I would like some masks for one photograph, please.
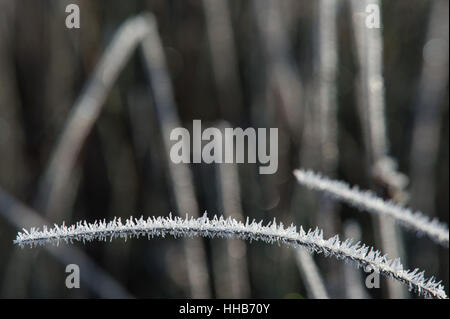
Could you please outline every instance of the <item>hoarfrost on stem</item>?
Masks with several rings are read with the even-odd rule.
[[[251,221],[247,218],[245,224],[232,218],[214,217],[210,220],[205,213],[202,217],[196,218],[186,216],[186,218],[174,217],[163,217],[135,218],[131,217],[122,222],[121,218],[114,218],[111,222],[99,221],[92,223],[83,221],[71,226],[62,225],[51,228],[44,226],[42,230],[34,228],[28,231],[19,232],[14,243],[22,247],[29,245],[30,247],[47,244],[72,243],[76,241],[88,242],[96,240],[104,241],[119,237],[124,239],[145,236],[149,239],[155,237],[163,237],[170,235],[176,238],[199,236],[213,238],[235,238],[252,241],[261,241],[272,244],[276,243],[294,247],[307,247],[311,252],[322,253],[326,256],[333,256],[353,263],[358,267],[364,267],[369,266],[376,271],[386,276],[407,284],[411,290],[430,298],[447,298],[443,285],[433,278],[425,279],[424,274],[417,269],[412,271],[404,269],[399,259],[391,260],[373,248],[360,243],[353,244],[351,239],[341,241],[337,235],[327,240],[323,238],[323,231],[317,228],[306,231],[301,227],[298,231],[294,224],[286,228],[282,224],[275,221],[264,226],[262,222]]]
[[[386,201],[369,191],[361,191],[357,186],[351,187],[345,183],[340,181],[328,179],[328,178],[309,170],[296,169],[294,172],[298,182],[312,189],[329,193],[330,195],[351,205],[374,214],[382,215],[391,217],[405,227],[416,231],[418,235],[427,235],[436,242],[444,246],[448,247],[449,243],[449,232],[448,225],[440,222],[436,219],[432,220],[427,216],[418,211],[414,212],[412,210],[396,204],[391,201]]]

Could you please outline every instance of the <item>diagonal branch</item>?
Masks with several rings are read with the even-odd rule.
[[[59,262],[65,265],[72,263],[78,264],[85,274],[81,278],[89,289],[102,298],[132,298],[133,296],[118,282],[107,273],[79,248],[73,247],[66,247],[63,249],[57,249],[54,247],[45,247],[48,253]],[[19,229],[33,225],[46,223],[47,221],[36,212],[26,206],[16,199],[5,192],[0,187],[0,215],[12,225]]]
[[[64,129],[43,176],[40,181],[36,203],[38,210],[45,211],[64,193],[80,151],[86,139],[99,116],[106,98],[118,76],[136,47],[148,33],[154,21],[145,15],[140,15],[126,21],[118,31],[109,45],[81,94],[76,101],[69,115]]]
[[[343,182],[329,179],[313,172],[298,169],[293,172],[299,182],[309,188],[326,192],[343,201],[362,210],[378,215],[391,217],[405,227],[415,230],[420,235],[425,234],[441,245],[448,247],[449,241],[449,231],[448,226],[435,219],[433,220],[419,212],[414,212],[411,210],[395,204],[390,201],[385,201],[369,191],[362,191],[355,187],[350,188],[349,185]]]

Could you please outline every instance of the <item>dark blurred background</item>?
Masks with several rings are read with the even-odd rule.
[[[78,1],[40,0],[0,0],[0,297],[155,297],[168,298],[193,296],[187,276],[184,241],[174,238],[102,242],[74,245],[75,251],[60,252],[65,248],[20,249],[12,244],[18,230],[39,214],[49,225],[118,217],[178,214],[227,214],[270,221],[275,217],[282,223],[324,228],[325,235],[358,236],[366,244],[381,248],[374,219],[370,215],[306,189],[295,182],[291,171],[298,167],[309,168],[365,189],[373,188],[358,101],[358,61],[351,1],[336,1],[330,20],[332,37],[329,49],[336,54],[334,81],[325,83],[331,90],[329,118],[321,119],[320,97],[321,41],[320,29],[324,27],[322,1],[303,0],[259,1],[92,0]],[[126,19],[143,12],[154,13],[172,84],[177,113],[181,125],[190,128],[194,119],[201,119],[204,127],[225,125],[231,127],[277,127],[279,131],[279,168],[275,175],[259,175],[256,164],[227,165],[193,164],[189,166],[198,213],[180,207],[171,179],[161,122],[140,50],[134,51],[108,94],[100,115],[84,142],[63,192],[52,207],[43,204],[38,190],[71,109],[116,31]],[[381,1],[383,64],[387,134],[390,154],[398,163],[398,171],[409,177],[404,204],[447,223],[449,218],[448,44],[448,1],[428,0]],[[207,286],[201,297],[308,298],[308,291],[292,249],[259,243],[229,244],[224,239],[200,240]],[[356,297],[384,298],[393,296],[382,278],[380,289],[364,289],[364,272],[333,258],[313,256],[331,298],[352,298],[351,289],[362,290]],[[399,233],[401,259],[407,268],[419,267],[449,285],[448,248],[443,248],[402,228]],[[65,265],[77,262],[80,253],[88,266],[81,265],[81,289],[66,289]],[[80,6],[81,29],[67,29],[65,8],[70,2]],[[333,129],[326,135],[328,147],[323,150],[320,130],[329,124]],[[405,289],[396,296],[412,297]]]

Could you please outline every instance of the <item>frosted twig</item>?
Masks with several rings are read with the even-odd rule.
[[[96,240],[102,241],[111,240],[118,237],[125,239],[143,236],[148,238],[172,236],[176,238],[181,237],[235,238],[252,241],[261,241],[271,244],[277,243],[292,247],[307,247],[310,251],[354,263],[358,267],[364,267],[369,266],[377,272],[406,284],[418,294],[430,298],[447,298],[443,285],[432,277],[427,280],[419,269],[405,271],[399,259],[391,260],[373,248],[360,243],[353,244],[351,239],[341,241],[337,235],[327,240],[323,239],[323,231],[319,229],[304,231],[301,226],[298,232],[294,224],[287,228],[281,223],[274,222],[263,226],[262,221],[258,222],[247,219],[245,223],[236,220],[230,217],[225,220],[222,216],[209,219],[205,213],[202,217],[194,218],[187,215],[185,219],[178,217],[163,217],[135,218],[131,217],[123,223],[120,218],[114,218],[111,222],[99,221],[92,223],[83,221],[71,226],[57,225],[52,228],[43,227],[43,230],[32,228],[18,233],[14,243],[22,247],[29,245],[30,247],[47,244],[72,243],[76,241],[89,242]]]
[[[343,182],[329,179],[313,172],[298,169],[293,172],[298,182],[312,189],[326,192],[339,199],[360,209],[382,216],[389,216],[402,225],[408,228],[415,230],[419,235],[424,234],[428,236],[438,243],[447,247],[449,243],[449,233],[448,226],[435,219],[432,220],[418,211],[414,212],[411,210],[396,204],[390,201],[386,201],[378,197],[373,193],[369,191],[362,191],[356,186],[350,188],[349,185]]]

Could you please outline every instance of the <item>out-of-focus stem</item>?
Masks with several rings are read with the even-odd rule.
[[[336,89],[337,53],[337,37],[336,32],[337,24],[338,0],[318,0],[319,11],[317,27],[317,33],[318,37],[316,51],[317,61],[315,66],[316,70],[317,102],[314,109],[319,113],[318,120],[318,132],[321,153],[322,171],[333,174],[336,168],[338,155],[337,138],[337,112]]]
[[[132,297],[122,286],[106,273],[96,264],[81,250],[75,247],[54,247],[48,246],[44,248],[48,251],[47,252],[63,265],[72,264],[77,264],[83,272],[81,279],[88,288],[101,298],[128,298]],[[19,230],[25,228],[35,227],[39,225],[46,225],[50,224],[36,212],[23,204],[11,196],[7,193],[0,189],[0,213],[8,222]]]
[[[370,159],[370,165],[369,172],[385,179],[381,182],[386,185],[391,185],[391,176],[397,176],[392,172],[376,172],[376,168],[388,157],[388,142],[386,133],[385,104],[382,54],[383,50],[383,45],[381,27],[381,21],[379,27],[371,27],[366,24],[366,10],[369,5],[374,5],[378,10],[380,21],[381,19],[381,5],[379,0],[351,0],[352,13],[358,60],[359,73],[358,80],[358,103],[365,133],[366,149]],[[377,231],[383,252],[391,255],[402,256],[402,247],[396,227],[391,219],[381,217],[375,217],[375,223],[377,227]],[[402,287],[388,282],[388,292],[390,298],[407,298],[406,292]]]
[[[213,73],[215,79],[222,116],[226,120],[237,122],[240,109],[242,105],[242,94],[240,90],[237,59],[235,55],[235,46],[228,0],[203,0],[203,4],[205,15]],[[215,268],[215,281],[222,287],[216,291],[218,297],[249,298],[250,290],[246,257],[246,246],[244,242],[232,240],[225,242],[227,253],[224,257],[225,265],[219,265],[226,270],[219,269],[217,264],[221,262],[221,258],[214,260]],[[239,181],[237,167],[233,164],[218,164],[217,176],[218,186],[222,197],[223,215],[243,219],[241,205]],[[225,128],[226,123],[219,124]]]
[[[312,255],[306,251],[301,249],[297,249],[295,253],[296,255],[296,262],[303,280],[306,286],[307,291],[310,298],[319,299],[327,299],[329,298],[321,275],[314,260]]]
[[[34,206],[40,211],[47,211],[47,207],[52,207],[67,190],[67,186],[80,151],[95,122],[99,116],[107,95],[125,64],[136,47],[148,32],[149,24],[143,15],[127,20],[118,31],[104,53],[89,80],[71,110],[60,138],[52,154],[47,167],[39,182],[38,190]]]
[[[337,107],[336,90],[337,52],[337,30],[338,0],[319,0],[314,3],[314,18],[313,63],[313,75],[309,84],[311,100],[304,108],[309,108],[307,113],[311,117],[311,121],[304,121],[304,129],[300,154],[300,165],[318,169],[334,176],[337,166],[338,155],[337,140]],[[316,205],[314,202],[316,212],[314,217],[315,223],[330,233],[338,233],[340,221],[335,211],[336,205],[330,198],[319,194]],[[336,295],[342,291],[342,286],[341,265],[333,266],[326,264],[323,272],[330,294]]]
[[[14,69],[14,62],[11,53],[13,50],[13,33],[10,29],[14,24],[15,1],[1,1],[0,4],[0,70],[0,152],[1,156],[0,175],[0,183],[7,189],[12,192],[19,191],[23,185],[25,178],[27,174],[25,162],[24,138],[23,134],[24,130],[20,123],[20,113],[17,111],[20,109],[16,75]]]
[[[213,72],[216,84],[222,116],[226,120],[234,122],[239,118],[239,112],[242,102],[242,95],[240,87],[240,80],[238,72],[238,63],[236,55],[235,42],[232,27],[228,0],[203,0],[203,4],[205,15]]]
[[[426,39],[423,51],[423,63],[418,88],[418,95],[414,114],[415,118],[414,122],[410,160],[411,181],[411,196],[414,206],[431,215],[434,214],[435,187],[434,172],[439,147],[441,122],[440,115],[440,103],[445,95],[448,84],[449,43],[448,39],[449,35],[449,2],[445,0],[436,0],[431,2],[431,8]]]
[[[226,242],[227,257],[227,270],[225,274],[226,278],[219,278],[223,282],[227,282],[228,290],[230,291],[233,298],[248,298],[250,295],[250,284],[248,276],[247,255],[247,250],[245,242],[232,240]],[[239,174],[237,165],[233,163],[230,164],[222,163],[217,165],[217,182],[222,204],[223,212],[224,217],[231,217],[240,220],[245,220],[242,208],[240,189]],[[223,129],[229,126],[225,121],[217,125]],[[219,298],[228,296],[220,296],[221,288],[217,292]],[[223,274],[217,274],[223,277]]]
[[[277,0],[253,0],[252,2],[257,28],[264,52],[265,63],[267,66],[266,76],[269,82],[268,87],[273,87],[281,99],[282,111],[290,132],[296,137],[299,135],[299,126],[301,110],[302,84],[294,62],[290,54],[289,44],[286,30],[284,29],[283,22],[280,12],[279,3]]]
[[[169,154],[172,143],[170,139],[170,134],[173,129],[181,126],[178,116],[172,90],[171,81],[167,68],[162,44],[153,21],[151,21],[152,25],[149,28],[147,36],[142,40],[142,54],[144,59],[146,70],[150,80],[150,85],[162,133],[164,147],[167,155]],[[189,283],[191,291],[192,298],[208,298],[210,295],[208,278],[209,278],[206,261],[206,255],[201,238],[197,238],[194,240],[184,241],[184,247],[186,258]],[[177,164],[168,159],[168,169],[177,206],[179,213],[188,213],[197,216],[198,212],[198,205],[194,191],[193,177],[188,165],[183,163]]]

